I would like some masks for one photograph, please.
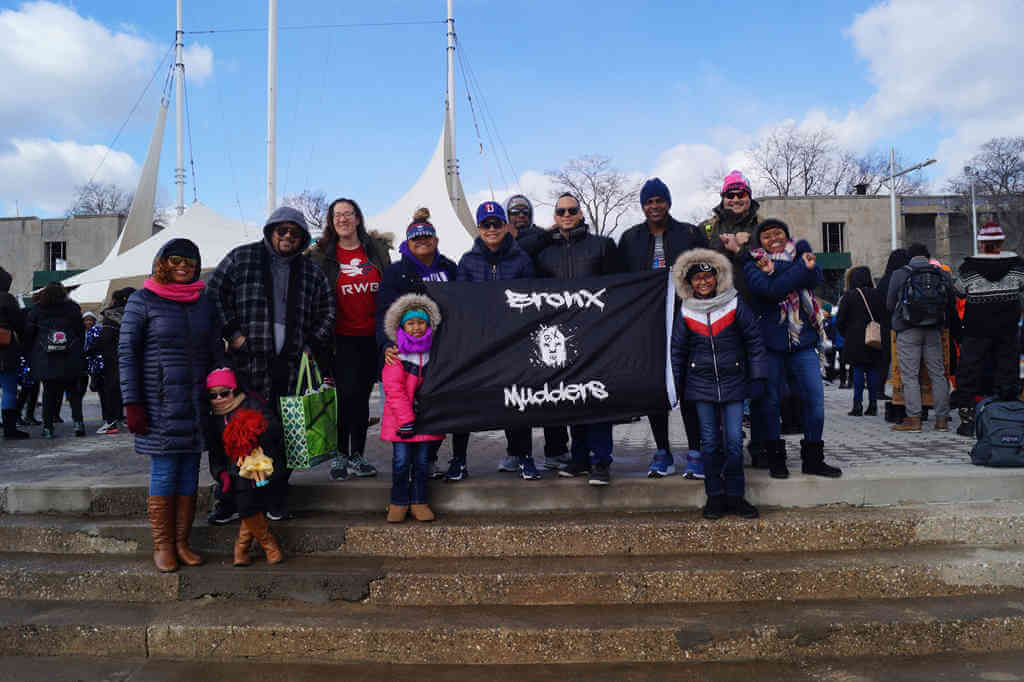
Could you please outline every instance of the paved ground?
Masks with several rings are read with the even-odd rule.
[[[131,477],[148,474],[149,460],[133,453],[131,435],[97,436],[94,431],[100,426],[99,407],[95,394],[90,393],[84,403],[88,435],[83,438],[74,438],[70,422],[57,426],[58,438],[53,440],[38,439],[40,426],[28,429],[34,437],[23,441],[0,441],[0,483],[39,482],[76,476]],[[893,433],[882,417],[848,417],[852,392],[825,384],[826,417],[825,438],[827,460],[846,469],[892,464],[962,465],[968,463],[971,440],[955,434],[936,432],[928,426],[922,434]],[[615,464],[613,470],[616,474],[645,471],[655,444],[645,419],[615,427]],[[470,442],[469,467],[474,477],[498,477],[496,466],[505,449],[505,439],[501,432],[473,434]],[[378,428],[372,427],[368,436],[367,458],[383,473],[390,470],[391,445],[380,441]],[[682,422],[677,412],[670,421],[670,436],[679,469],[686,445]],[[296,480],[326,477],[326,465],[307,472],[297,472]],[[791,462],[798,459],[800,436],[786,436],[790,444]],[[541,429],[534,429],[534,452],[539,457],[543,452],[543,437]],[[955,429],[959,420],[953,413],[950,427]],[[65,404],[62,415],[69,420],[69,409]],[[375,392],[370,414],[377,410]],[[441,455],[448,455],[447,444]]]

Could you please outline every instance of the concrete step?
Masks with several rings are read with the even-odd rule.
[[[647,604],[915,598],[919,597],[1002,594],[1024,589],[1024,548],[923,547],[881,551],[633,557],[454,559],[396,559],[388,557],[291,557],[285,563],[269,567],[258,554],[252,566],[237,569],[225,555],[208,556],[206,565],[167,574],[156,572],[148,556],[89,556],[0,553],[0,599],[79,601],[169,602],[211,595],[239,600],[289,600],[321,604],[339,600],[398,606]]]
[[[792,476],[785,480],[771,479],[765,470],[747,470],[747,498],[756,505],[772,507],[809,507],[831,504],[879,506],[915,503],[953,503],[1024,499],[1024,470],[983,468],[969,465],[899,464],[854,467],[837,480],[801,475],[799,459],[791,458]],[[649,480],[644,471],[612,471],[612,486],[590,487],[584,480],[559,478],[548,472],[541,481],[523,481],[513,474],[495,475],[487,462],[488,474],[456,483],[430,482],[431,505],[443,513],[474,513],[584,511],[653,511],[671,509],[696,509],[705,503],[703,484],[677,476]],[[39,513],[56,512],[101,515],[145,515],[148,478],[139,474],[113,478],[80,476],[50,479],[44,482],[5,482],[0,490],[0,513]],[[387,503],[391,480],[386,473],[373,478],[339,482],[328,481],[326,466],[314,470],[296,472],[291,499],[293,510],[380,513]],[[208,507],[209,489],[205,484],[200,489],[200,507]]]
[[[377,682],[381,680],[428,680],[448,682],[523,682],[564,682],[568,680],[595,682],[751,682],[915,682],[1020,681],[1024,667],[1024,652],[1002,652],[985,654],[946,654],[907,658],[869,658],[803,663],[768,661],[693,664],[659,663],[454,665],[396,665],[359,663],[351,664],[248,662],[175,661],[152,659],[94,659],[79,657],[0,657],[0,681],[35,682],[221,682],[228,680],[245,680],[252,682]]]
[[[387,524],[381,514],[308,513],[290,521],[271,523],[271,528],[288,554],[336,553],[348,556],[434,557],[495,557],[702,554],[880,549],[946,543],[987,546],[1024,544],[1024,501],[946,505],[906,505],[884,509],[843,507],[765,510],[760,519],[747,520],[730,517],[717,521],[705,521],[697,511],[620,513],[449,514],[430,524]],[[152,547],[148,522],[141,518],[86,517],[61,515],[0,515],[0,546],[9,551],[84,554],[134,554]],[[203,552],[229,553],[238,534],[238,522],[224,526],[210,526],[200,519],[192,529],[191,544]]]
[[[1005,595],[883,601],[780,603],[769,609],[745,604],[537,607],[377,607],[360,604],[311,605],[208,599],[162,605],[97,602],[72,602],[0,601],[0,655],[121,657],[289,663],[344,662],[431,664],[667,663],[671,662],[814,661],[859,657],[928,656],[944,653],[1020,652],[1024,647],[1024,592]]]

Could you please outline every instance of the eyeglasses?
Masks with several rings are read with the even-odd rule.
[[[227,390],[218,392],[209,392],[207,397],[211,400],[221,398],[221,399],[229,397],[235,392],[232,388]]]
[[[574,216],[578,214],[580,210],[578,206],[573,207],[563,208],[556,208],[554,213],[558,216],[565,216],[566,214]]]
[[[197,264],[197,260],[193,258],[175,255],[171,255],[166,259],[171,266],[178,267],[184,264],[189,267],[195,268]]]
[[[354,211],[337,211],[333,214],[335,218],[343,217],[344,218],[352,218],[356,215]]]
[[[494,230],[498,230],[503,229],[504,223],[497,221],[488,221],[479,225],[478,229],[482,231]]]
[[[295,238],[300,238],[302,234],[301,229],[295,226],[281,225],[275,226],[275,232],[278,237],[284,237],[289,235]]]
[[[742,198],[746,197],[748,193],[743,190],[738,191],[732,191],[726,192],[722,195],[728,199],[735,199]]]
[[[525,215],[529,215],[529,211],[525,209],[511,209],[507,212],[510,217],[515,216]]]

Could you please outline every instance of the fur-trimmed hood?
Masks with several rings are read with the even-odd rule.
[[[692,286],[685,279],[686,272],[693,265],[699,263],[709,263],[715,270],[717,283],[716,296],[726,292],[734,287],[733,282],[732,266],[725,256],[713,250],[700,248],[685,251],[678,257],[673,267],[672,276],[676,291],[681,300],[685,302],[694,296]]]
[[[387,310],[384,322],[384,332],[392,342],[397,342],[397,332],[402,315],[410,309],[422,309],[426,311],[430,319],[430,328],[436,331],[442,320],[439,308],[435,302],[426,295],[418,294],[405,294],[396,299]]]

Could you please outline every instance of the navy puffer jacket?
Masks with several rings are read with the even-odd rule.
[[[671,360],[678,393],[687,401],[730,402],[749,398],[751,381],[767,378],[767,356],[755,315],[743,300],[736,296],[708,310],[698,309],[700,299],[695,298],[691,285],[685,279],[686,271],[695,263],[709,263],[716,273],[717,286],[716,297],[733,290],[731,264],[723,254],[707,249],[694,249],[680,255],[673,269],[673,278],[681,303],[680,310],[674,321],[671,346]]]
[[[209,407],[205,395],[205,379],[210,370],[223,364],[223,345],[215,305],[204,290],[195,302],[182,303],[163,298],[147,288],[131,294],[123,316],[118,347],[121,388],[124,404],[143,404],[147,413],[149,429],[145,435],[135,435],[135,449],[139,454],[156,455],[198,454],[204,449],[201,419]],[[173,240],[158,251],[157,260],[161,257]],[[201,265],[196,266],[197,277]]]
[[[796,257],[790,262],[775,260],[772,275],[765,274],[757,266],[748,251],[742,251],[736,260],[743,264],[744,274],[750,294],[750,302],[758,319],[765,345],[773,352],[792,352],[815,347],[819,340],[819,334],[806,310],[800,308],[800,318],[803,322],[798,342],[794,344],[790,341],[788,324],[782,317],[779,304],[792,292],[805,289],[811,291],[823,281],[822,268],[816,264],[812,270],[807,268],[801,255],[812,250],[808,242],[802,240],[796,243]]]
[[[459,261],[456,277],[458,281],[467,281],[471,282],[531,278],[535,276],[532,260],[517,244],[511,234],[506,234],[497,251],[493,252],[477,237],[471,250],[465,253]]]

